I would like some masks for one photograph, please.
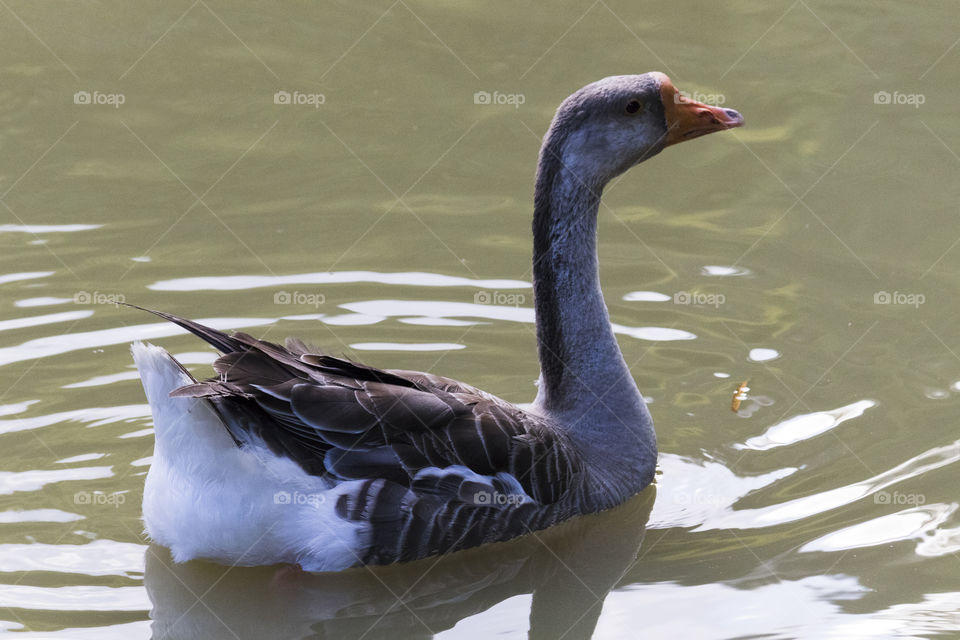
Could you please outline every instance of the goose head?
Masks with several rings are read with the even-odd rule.
[[[742,126],[744,118],[735,110],[705,104],[688,98],[675,87],[669,77],[659,71],[636,75],[611,76],[585,86],[567,98],[559,107],[545,141],[541,157],[542,162],[557,161],[573,174],[574,178],[592,190],[598,191],[613,178],[658,153],[668,146],[711,133]]]

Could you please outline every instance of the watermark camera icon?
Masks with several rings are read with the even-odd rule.
[[[289,92],[281,90],[282,91],[277,91],[274,95],[274,104],[283,105],[287,105],[291,104],[291,100],[292,96]]]
[[[73,96],[73,100],[74,104],[82,105],[86,105],[91,104],[92,98],[90,93],[86,91],[80,91],[76,92]]]
[[[490,92],[484,91],[479,91],[473,94],[474,104],[481,105],[488,105],[492,103],[492,97]]]

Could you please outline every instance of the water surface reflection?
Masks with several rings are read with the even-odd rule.
[[[552,529],[505,543],[395,566],[356,569],[337,573],[309,574],[282,567],[226,567],[203,562],[173,563],[166,549],[154,545],[147,549],[145,583],[151,601],[154,637],[188,639],[293,637],[330,638],[431,638],[464,619],[508,601],[518,607],[517,598],[529,609],[529,637],[544,640],[591,638],[608,593],[636,563],[656,491],[653,486],[619,508],[595,515],[577,518]]]

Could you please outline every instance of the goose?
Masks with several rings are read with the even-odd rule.
[[[603,511],[625,502],[652,482],[658,458],[652,418],[618,347],[600,286],[596,232],[601,192],[610,180],[674,144],[744,124],[739,112],[690,100],[661,72],[610,77],[585,85],[561,103],[543,140],[537,168],[533,206],[533,292],[540,373],[536,399],[525,409],[462,382],[426,372],[380,369],[328,354],[294,338],[282,346],[238,332],[231,335],[167,313],[151,311],[211,344],[222,354],[212,365],[217,375],[200,383],[164,349],[137,341],[130,347],[154,418],[155,446],[143,493],[143,519],[149,539],[169,549],[174,562],[202,559],[230,565],[290,565],[311,573],[404,562],[501,541],[541,530],[575,516]]]

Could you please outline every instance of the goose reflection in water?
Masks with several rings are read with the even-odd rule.
[[[656,493],[653,485],[627,503],[605,512],[575,518],[553,528],[507,542],[397,565],[358,568],[334,573],[305,573],[282,567],[228,567],[200,561],[175,564],[165,548],[153,544],[146,552],[146,588],[152,601],[153,638],[204,639],[302,638],[427,639],[514,596],[532,594],[529,621],[529,638],[574,640],[591,637],[607,595],[636,563]]]

